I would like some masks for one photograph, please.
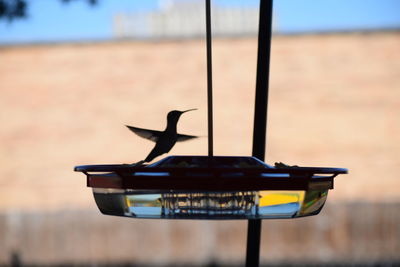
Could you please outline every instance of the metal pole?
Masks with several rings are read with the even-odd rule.
[[[272,29],[272,14],[273,0],[260,0],[259,32],[258,39],[258,47],[257,70],[256,87],[255,110],[254,119],[252,155],[263,161],[265,160],[266,135],[267,119],[268,93],[269,85],[270,53]],[[260,249],[261,223],[261,219],[248,220],[248,227],[246,265],[248,267],[254,267],[259,266]]]
[[[206,36],[207,58],[207,91],[208,125],[208,156],[211,157],[213,156],[213,115],[212,92],[212,43],[211,20],[211,5],[210,0],[206,0]]]

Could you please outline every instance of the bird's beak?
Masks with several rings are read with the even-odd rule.
[[[198,110],[196,109],[190,109],[188,110],[182,111],[182,113],[189,112],[189,111]]]

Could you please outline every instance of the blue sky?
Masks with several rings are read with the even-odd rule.
[[[30,0],[28,18],[9,23],[5,20],[0,20],[0,43],[44,42],[107,39],[112,37],[112,15],[117,12],[130,12],[156,9],[159,5],[159,0],[99,0],[99,4],[93,8],[84,1],[77,1],[65,4],[58,0]],[[400,0],[274,0],[275,19],[278,29],[282,33],[290,33],[340,31],[386,29],[400,29]],[[222,5],[251,6],[258,6],[258,0],[213,0],[214,4]]]

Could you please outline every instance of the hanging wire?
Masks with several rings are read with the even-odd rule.
[[[211,21],[211,5],[210,0],[206,0],[206,36],[207,58],[207,97],[208,119],[208,156],[211,157],[213,156],[213,118],[212,85],[212,44]]]

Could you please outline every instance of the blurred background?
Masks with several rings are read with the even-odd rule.
[[[245,258],[247,221],[194,221],[138,220],[100,215],[84,176],[73,172],[74,165],[136,162],[146,156],[154,144],[138,137],[125,128],[124,124],[153,129],[164,129],[168,110],[199,108],[182,116],[177,129],[182,133],[205,136],[196,140],[176,144],[170,155],[206,155],[207,151],[206,66],[204,0],[40,0],[0,0],[0,266],[71,266],[242,266]],[[346,167],[351,173],[335,178],[335,189],[330,192],[326,206],[318,216],[292,220],[263,220],[261,262],[265,265],[321,266],[352,265],[394,266],[400,264],[400,184],[398,170],[400,164],[400,2],[396,0],[279,0],[274,3],[274,33],[272,44],[266,163],[281,162],[303,166]],[[257,44],[258,0],[213,0],[214,135],[216,155],[251,155]]]

